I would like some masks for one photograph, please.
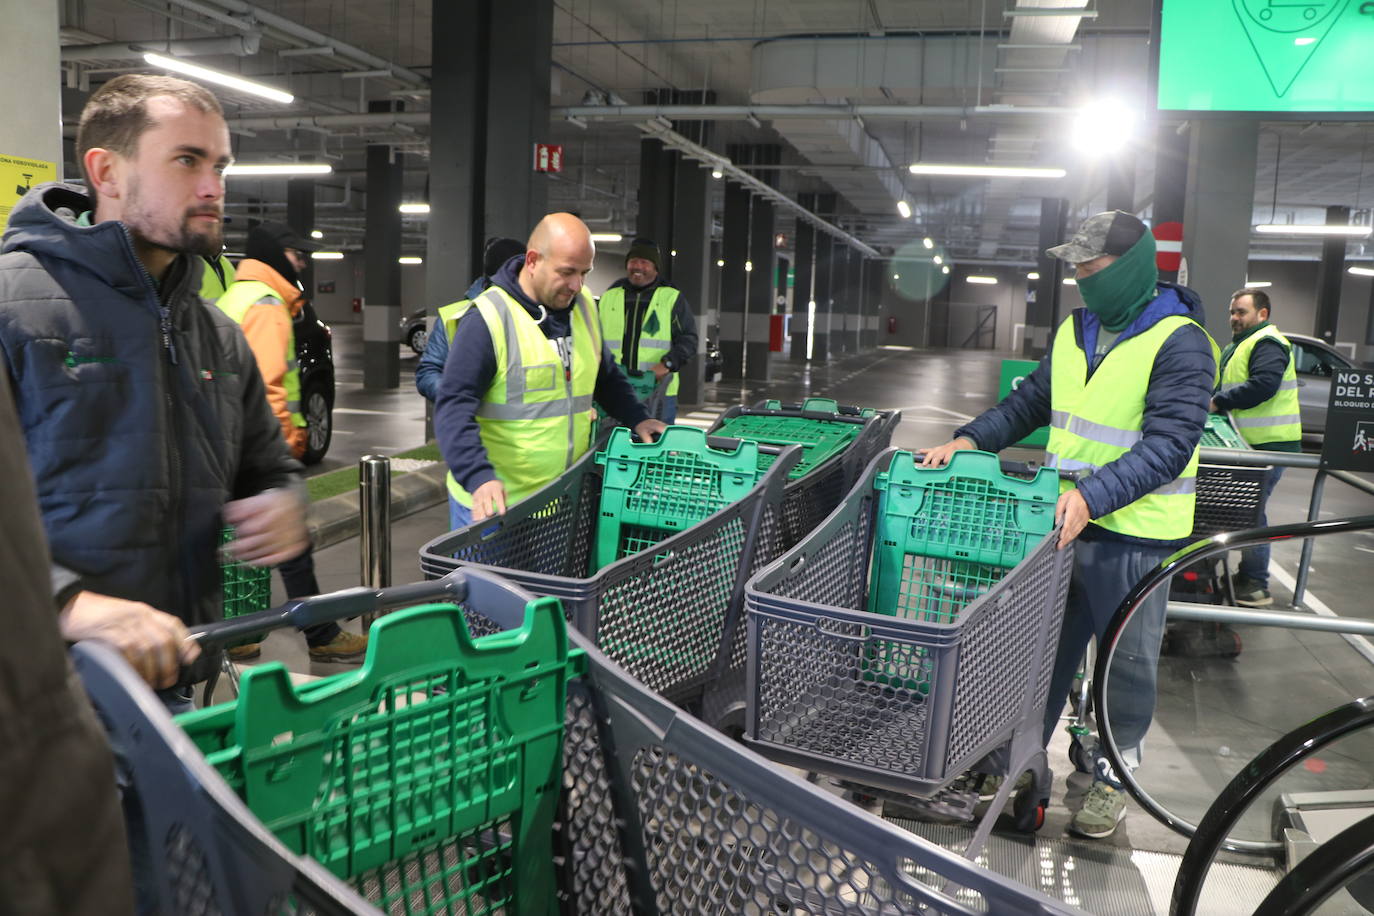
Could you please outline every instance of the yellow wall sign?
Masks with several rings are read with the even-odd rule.
[[[52,162],[0,154],[0,229],[7,224],[10,212],[18,201],[31,187],[57,180],[57,165]]]

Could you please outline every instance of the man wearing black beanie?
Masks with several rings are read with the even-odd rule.
[[[635,238],[626,256],[627,278],[616,283],[602,295],[598,305],[604,338],[614,357],[629,373],[652,371],[659,382],[671,372],[674,376],[668,385],[660,419],[667,423],[675,422],[679,384],[676,373],[692,359],[697,350],[698,332],[690,305],[677,289],[665,283],[661,275],[661,254],[656,244],[649,239]]]

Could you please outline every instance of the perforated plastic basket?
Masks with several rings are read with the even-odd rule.
[[[225,555],[220,564],[223,600],[223,616],[227,619],[262,610],[271,604],[271,570],[267,567],[253,567],[233,561]],[[224,528],[221,534],[221,545],[226,545],[234,539],[233,528]],[[262,641],[262,633],[228,644],[232,646]]]
[[[1231,422],[1227,416],[1218,414],[1209,414],[1200,441],[1202,447],[1245,449],[1249,448]]]

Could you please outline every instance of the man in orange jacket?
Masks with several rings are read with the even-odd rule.
[[[294,457],[300,459],[307,448],[308,431],[300,409],[300,385],[296,360],[293,320],[306,301],[298,277],[306,266],[308,253],[321,247],[284,223],[264,222],[249,230],[245,258],[237,266],[235,280],[215,304],[240,325],[258,363],[272,410],[282,426],[283,435]],[[366,651],[367,637],[344,631],[332,622],[305,629],[310,659],[317,661],[335,661],[360,657]],[[288,598],[303,597],[319,593],[310,550],[278,567]],[[260,645],[253,643],[228,650],[231,659],[244,660],[260,656]]]

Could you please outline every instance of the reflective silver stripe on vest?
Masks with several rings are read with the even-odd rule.
[[[592,396],[580,396],[551,401],[531,403],[503,404],[482,402],[477,411],[477,416],[493,420],[534,420],[556,418],[591,410],[592,404]]]
[[[1295,390],[1300,387],[1298,380],[1294,379],[1281,381],[1276,391]]]
[[[1094,422],[1072,415],[1065,411],[1052,411],[1050,424],[1061,429],[1065,429],[1070,433],[1097,443],[1129,449],[1143,437],[1139,430],[1125,430]]]
[[[1262,417],[1233,416],[1232,420],[1237,428],[1245,428],[1268,427],[1290,425],[1299,425],[1301,421],[1299,414],[1291,414]]]
[[[672,344],[671,339],[662,339],[641,337],[640,342],[641,347],[647,346],[665,349],[670,349]]]
[[[484,300],[493,306],[501,321],[507,349],[506,382],[506,398],[509,404],[496,406],[518,406],[524,399],[527,393],[523,359],[513,313],[505,298],[498,292],[496,287],[492,287],[474,301],[474,306]],[[482,409],[479,407],[479,415],[484,415]]]
[[[1100,466],[1089,462],[1077,459],[1063,458],[1057,454],[1047,453],[1045,465],[1048,467],[1072,471],[1091,470],[1097,470]]]
[[[1166,483],[1151,491],[1149,495],[1184,495],[1196,492],[1196,477],[1181,477]],[[1047,454],[1045,466],[1053,468],[1071,471],[1094,471],[1099,470],[1100,466],[1082,460],[1061,458],[1058,454]]]

